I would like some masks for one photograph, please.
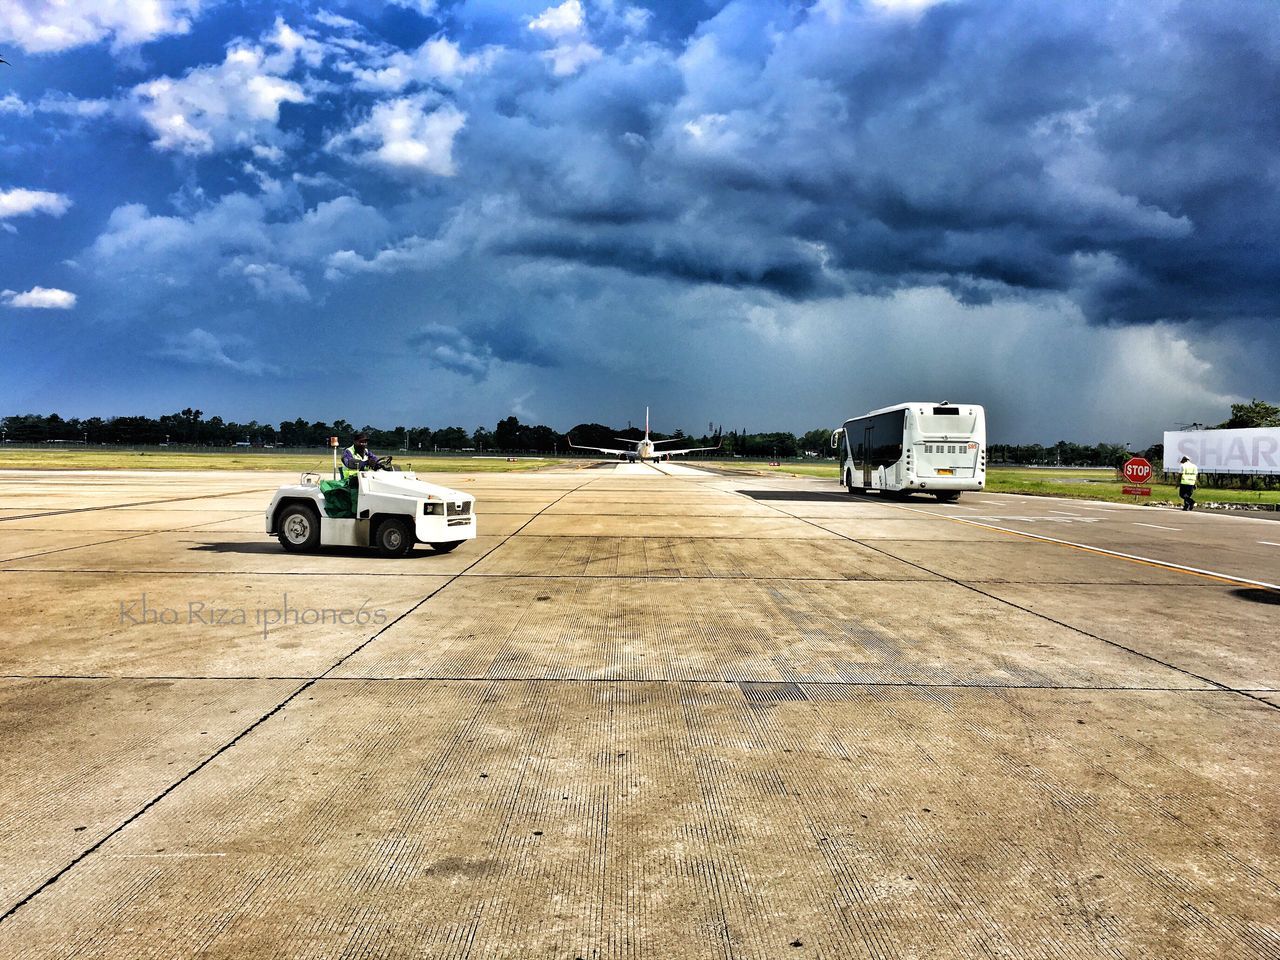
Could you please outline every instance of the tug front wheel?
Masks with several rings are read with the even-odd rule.
[[[436,553],[447,553],[460,546],[463,541],[452,541],[448,542],[434,542],[429,544]]]
[[[374,534],[373,541],[380,555],[390,558],[398,558],[406,556],[412,549],[415,543],[413,528],[407,521],[397,518],[387,518],[379,523]]]
[[[277,523],[277,537],[284,550],[291,552],[305,552],[314,551],[320,544],[320,524],[318,515],[313,508],[300,504],[294,504],[287,507],[280,513]]]

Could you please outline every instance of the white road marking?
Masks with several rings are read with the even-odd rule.
[[[1074,542],[1031,533],[1025,531],[1000,527],[993,524],[977,522],[970,518],[950,518],[957,522],[998,530],[1027,538],[1078,548],[1108,556],[1151,564],[1155,566],[1208,576],[1231,582],[1280,591],[1280,584],[1249,579],[1214,571],[1191,567],[1167,561],[1129,554],[1087,544]],[[902,509],[914,510],[910,507],[899,505]]]
[[[1134,525],[1139,525],[1152,528],[1165,530],[1169,531],[1180,532],[1182,528],[1175,528],[1154,524],[1139,522],[1134,522]]]
[[[1033,522],[1062,523],[1066,524],[1073,523],[1082,523],[1086,524],[1102,522],[1102,518],[1074,516],[1019,516],[1003,515],[1001,516],[980,516],[964,519],[978,521],[1000,521]]]
[[[1077,517],[1081,514],[1071,512],[1055,510],[1050,510],[1047,512],[1069,516]]]
[[[1269,541],[1259,541],[1259,544],[1267,545],[1276,546],[1280,547],[1280,543],[1273,542]]]

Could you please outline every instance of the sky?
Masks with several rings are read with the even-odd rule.
[[[55,411],[65,416],[156,415],[191,406],[228,418],[477,427],[509,415],[566,429],[580,422],[638,422],[651,405],[655,429],[809,430],[906,399],[984,403],[992,442],[1157,442],[1163,429],[1225,420],[1232,402],[1280,398],[1280,24],[1275,1],[741,0],[334,0],[325,4],[241,0],[5,0],[0,14],[0,238],[0,414]]]

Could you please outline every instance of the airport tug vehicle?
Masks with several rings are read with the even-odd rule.
[[[284,549],[291,552],[310,552],[324,546],[373,547],[384,557],[404,557],[419,543],[428,543],[437,553],[445,553],[476,537],[475,498],[471,495],[417,479],[414,471],[395,468],[362,472],[343,479],[337,464],[336,438],[330,438],[334,453],[334,479],[324,481],[317,472],[304,473],[298,483],[278,488],[265,514],[266,533],[275,535]]]

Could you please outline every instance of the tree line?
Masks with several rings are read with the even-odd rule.
[[[179,445],[189,447],[230,447],[238,444],[259,447],[319,448],[327,445],[329,436],[337,436],[344,447],[358,431],[366,433],[374,450],[528,452],[571,455],[570,440],[581,446],[618,447],[618,439],[640,440],[644,432],[635,426],[619,429],[598,423],[581,423],[565,434],[545,425],[522,424],[514,415],[501,420],[491,429],[482,426],[469,431],[461,426],[382,428],[367,424],[359,428],[341,418],[331,423],[300,418],[278,424],[228,421],[191,407],[155,418],[144,416],[64,418],[57,414],[21,414],[0,418],[0,436],[5,442],[29,444],[50,443],[131,446]],[[697,447],[721,447],[708,455],[779,459],[831,456],[829,428],[818,428],[799,435],[787,432],[751,432],[708,424],[705,434],[651,433],[654,439],[677,439]],[[1063,440],[1053,444],[988,444],[988,462],[1068,466],[1116,466],[1138,452],[1158,464],[1163,457],[1161,443],[1139,452],[1117,443],[1079,444]],[[1233,405],[1230,419],[1206,429],[1280,426],[1280,406],[1257,400]]]
[[[490,428],[399,426],[389,429],[368,424],[359,426],[341,419],[331,422],[297,419],[276,424],[256,421],[242,422],[205,415],[201,409],[187,408],[161,417],[135,416],[65,418],[57,414],[25,414],[0,417],[0,438],[9,443],[32,444],[46,443],[127,446],[170,446],[221,448],[247,445],[251,447],[318,448],[327,446],[329,436],[336,436],[345,447],[359,431],[368,435],[371,448],[390,451],[480,451],[571,454],[570,440],[581,446],[619,447],[618,439],[641,439],[644,430],[633,427],[620,429],[597,423],[581,423],[565,434],[543,424],[526,424],[511,415]],[[826,453],[829,430],[815,430],[801,436],[783,432],[768,433],[726,432],[709,424],[706,434],[694,435],[678,430],[671,434],[651,433],[654,439],[680,439],[692,446],[720,447],[724,455],[795,457],[806,451]]]

